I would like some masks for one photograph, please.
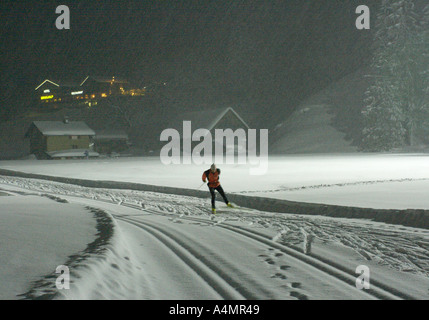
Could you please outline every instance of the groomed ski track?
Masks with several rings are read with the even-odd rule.
[[[335,291],[334,296],[324,298],[367,299],[411,299],[416,298],[400,290],[376,281],[371,283],[371,290],[359,290],[355,288],[356,276],[352,270],[316,255],[305,255],[299,247],[278,242],[275,237],[242,225],[242,218],[261,217],[261,213],[255,210],[242,208],[233,209],[228,215],[213,216],[208,214],[201,215],[202,208],[194,204],[182,211],[184,205],[174,200],[175,209],[159,203],[154,206],[149,206],[131,199],[119,199],[103,190],[91,189],[91,194],[87,193],[88,189],[52,182],[17,178],[21,183],[18,189],[33,191],[40,195],[42,184],[43,193],[57,197],[60,196],[68,201],[81,203],[108,212],[121,229],[127,225],[147,235],[141,239],[149,237],[158,242],[159,248],[176,256],[188,272],[199,279],[196,283],[205,283],[208,289],[200,297],[204,299],[294,299],[323,298],[319,293],[311,297],[300,291],[302,283],[298,281],[292,282],[284,281],[288,278],[283,271],[289,269],[300,270],[307,283],[313,283],[318,287],[325,287],[331,292]],[[248,266],[243,266],[238,259],[234,264],[234,254],[226,250],[219,250],[219,243],[212,243],[192,236],[192,229],[208,227],[207,238],[214,241],[225,241],[224,249],[230,246],[244,246],[238,252],[248,251],[250,245],[255,252],[267,252],[257,256],[269,266],[276,266],[275,259],[280,257],[289,264],[277,266],[278,272],[273,274],[268,281],[266,275],[254,277],[254,270],[247,272]],[[200,212],[199,216],[189,216],[189,208]],[[162,195],[150,194],[161,199]]]

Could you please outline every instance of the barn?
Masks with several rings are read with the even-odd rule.
[[[92,139],[96,133],[92,129],[88,127],[86,123],[81,121],[69,121],[65,119],[62,121],[33,121],[25,135],[26,138],[30,139],[30,153],[35,155],[39,159],[61,159],[98,157],[98,154],[92,150]]]
[[[93,138],[94,144],[94,150],[100,154],[104,154],[111,155],[115,153],[120,153],[128,150],[131,144],[130,143],[128,135],[125,131],[121,130],[97,130],[96,134]]]
[[[215,133],[216,129],[226,130],[230,129],[235,132],[239,129],[243,129],[246,133],[246,140],[247,138],[247,131],[250,127],[246,122],[232,107],[227,107],[229,108],[216,109],[192,112],[184,114],[173,121],[169,128],[171,128],[181,132],[183,131],[184,122],[190,122],[192,131],[199,129],[205,129],[209,131],[213,140],[213,150],[215,150]],[[232,145],[228,145],[228,140],[224,146],[224,153],[228,150],[233,149],[235,153],[237,153],[239,146],[237,139],[236,138]],[[197,141],[191,141],[192,148],[200,142]],[[187,138],[182,134],[182,144]]]

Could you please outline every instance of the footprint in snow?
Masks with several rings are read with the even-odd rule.
[[[287,276],[281,273],[277,273],[274,275],[270,277],[273,278],[278,278],[284,280],[288,279],[287,278]]]
[[[290,296],[297,298],[299,300],[308,300],[308,296],[307,296],[304,294],[302,294],[296,291],[292,291],[290,294]]]

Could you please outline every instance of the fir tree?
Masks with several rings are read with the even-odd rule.
[[[426,110],[429,110],[429,5],[427,5],[423,11],[422,28],[422,34],[423,56],[422,54],[423,59],[422,66],[423,66],[422,71],[423,85],[424,97],[423,102],[425,106]]]
[[[405,144],[412,144],[415,127],[421,118],[421,114],[425,108],[422,102],[422,94],[423,88],[421,66],[422,68],[421,47],[422,41],[417,16],[415,12],[413,0],[383,0],[377,17],[374,44],[374,55],[372,65],[372,75],[373,82],[366,94],[365,106],[363,111],[364,123],[362,146],[363,150],[376,151],[388,150]]]
[[[380,151],[388,151],[395,147],[399,147],[403,142],[406,129],[403,127],[404,117],[401,106],[395,97],[395,93],[398,89],[386,79],[381,78],[374,81],[376,82],[371,86],[366,93],[367,98],[364,100],[367,104],[363,112],[364,120],[364,125],[362,142],[364,150],[373,152]]]

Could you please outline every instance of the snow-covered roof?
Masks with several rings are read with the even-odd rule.
[[[90,128],[88,126],[85,122],[81,121],[70,121],[66,123],[62,121],[34,121],[33,123],[36,128],[45,136],[61,136],[65,135],[82,136],[94,136],[95,132]]]
[[[118,139],[128,139],[128,136],[126,132],[121,130],[99,130],[101,131],[97,131],[95,137],[93,138],[99,140],[103,139],[107,139],[111,140]]]
[[[118,83],[123,84],[128,83],[128,81],[124,79],[115,77],[104,77],[96,76],[90,75],[92,76],[88,76],[81,82],[80,86],[82,86],[90,79],[91,79],[96,82],[104,83],[108,83],[112,82],[113,79],[114,81],[114,83]]]
[[[239,119],[242,123],[244,127],[243,129],[249,129],[249,127],[245,121],[241,117],[232,107],[227,107],[229,108],[216,109],[200,111],[187,113],[177,119],[172,125],[173,128],[181,128],[183,125],[183,121],[191,121],[193,129],[202,128],[207,129],[210,131],[216,127],[217,123],[229,112],[230,112]]]
[[[59,84],[55,82],[48,79],[45,80],[36,87],[35,90],[37,90],[41,87],[46,83],[49,83],[54,85],[58,87],[59,87]]]
[[[46,84],[50,84],[60,88],[68,88],[79,87],[79,82],[68,79],[69,80],[54,80],[46,79],[35,88],[36,91],[40,88],[44,86]]]
[[[47,153],[51,158],[55,158],[80,157],[85,157],[87,156],[86,152],[88,153],[88,157],[98,157],[99,155],[98,153],[88,149],[72,149],[68,150],[64,150],[48,152]]]

